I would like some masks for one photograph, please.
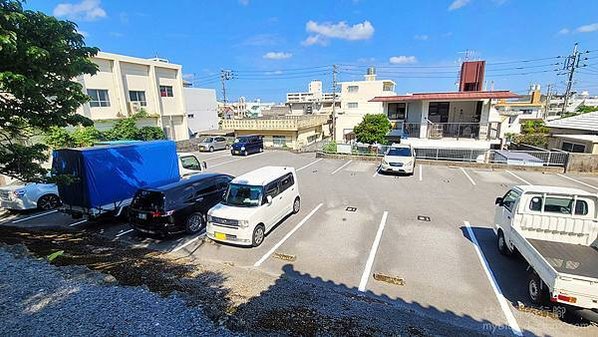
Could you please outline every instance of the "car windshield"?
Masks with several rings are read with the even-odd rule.
[[[199,162],[196,157],[192,156],[184,156],[186,157],[181,157],[181,163],[183,167],[183,168],[191,170],[201,170],[201,166]]]
[[[404,147],[400,148],[391,148],[387,153],[387,155],[392,156],[411,156],[411,149],[407,147]]]
[[[230,206],[248,207],[252,207],[259,206],[262,194],[263,187],[259,186],[254,186],[238,184],[230,184],[225,196],[223,203]]]
[[[208,137],[204,139],[203,142],[204,143],[209,143],[213,142],[213,138],[212,137]]]

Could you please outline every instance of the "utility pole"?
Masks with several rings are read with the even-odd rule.
[[[230,70],[221,70],[221,74],[220,76],[222,87],[223,102],[226,107],[227,100],[226,93],[226,84],[225,86],[226,81],[230,80],[233,78],[232,71]]]
[[[543,119],[545,119],[547,118],[549,114],[550,102],[552,98],[552,94],[551,90],[552,88],[552,84],[547,84],[547,89],[545,103],[544,110],[544,114]]]
[[[337,81],[337,77],[338,69],[336,64],[335,63],[332,67],[332,87],[333,91],[332,112],[332,137],[333,141],[336,141],[336,103]]]
[[[580,54],[578,51],[578,45],[579,44],[575,43],[573,51],[571,55],[567,56],[564,62],[563,66],[563,70],[568,71],[568,77],[566,89],[564,99],[564,103],[560,114],[565,114],[569,99],[570,98],[575,70],[579,67],[580,58]]]

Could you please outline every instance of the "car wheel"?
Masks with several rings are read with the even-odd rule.
[[[38,199],[37,205],[38,209],[43,210],[49,210],[54,209],[60,206],[61,202],[59,197],[56,195],[52,194],[48,194],[43,196]]]
[[[297,214],[300,210],[300,198],[298,197],[296,197],[293,204],[293,214]]]
[[[544,286],[542,281],[536,272],[532,272],[529,276],[528,287],[528,294],[531,301],[535,304],[543,304],[547,301],[548,293],[545,286]]]
[[[259,151],[260,153],[264,151],[263,147],[260,147]]]
[[[513,255],[513,251],[509,248],[505,238],[502,230],[499,230],[498,233],[497,242],[497,246],[500,253],[505,256],[510,257]]]
[[[206,224],[204,219],[203,214],[195,212],[197,213],[193,213],[187,218],[186,223],[186,232],[189,234],[195,234],[199,232],[205,228]]]
[[[260,224],[255,227],[255,228],[253,232],[252,243],[252,247],[257,247],[261,245],[264,239],[265,235],[265,230],[264,225]]]
[[[248,156],[248,152],[246,149],[243,153],[244,156]]]
[[[212,148],[211,146],[209,149],[209,152],[213,152],[214,150],[213,146]]]

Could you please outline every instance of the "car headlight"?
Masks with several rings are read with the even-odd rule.
[[[207,221],[210,222],[214,221],[213,220],[212,216],[210,215],[207,216]]]
[[[17,198],[22,198],[26,193],[26,191],[24,190],[15,190],[14,192],[13,190],[13,195]]]
[[[382,163],[384,165],[389,165],[387,161],[385,160],[383,160]]]
[[[240,151],[244,151],[245,149],[245,148],[243,145],[240,149],[242,150]]]
[[[247,220],[239,220],[238,222],[239,226],[245,228],[249,227],[249,221]]]
[[[408,166],[412,165],[412,161],[411,160],[407,161],[404,165],[404,166]]]

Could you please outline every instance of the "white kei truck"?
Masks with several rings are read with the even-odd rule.
[[[534,304],[543,304],[549,301],[562,306],[582,317],[595,322],[598,321],[598,225],[597,213],[598,194],[587,192],[579,189],[548,186],[523,185],[514,187],[503,196],[496,199],[495,223],[498,249],[504,256],[513,256],[517,251],[529,265],[528,295]]]

